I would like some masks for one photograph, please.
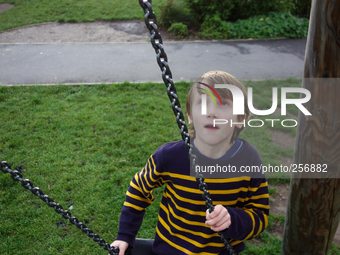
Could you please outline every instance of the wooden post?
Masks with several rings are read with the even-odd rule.
[[[309,116],[299,113],[299,124],[296,137],[294,159],[294,164],[326,164],[328,172],[321,178],[307,178],[305,173],[292,174],[281,253],[285,255],[300,254],[326,254],[329,250],[340,220],[340,85],[340,0],[313,0],[311,11],[309,31],[307,40],[304,71],[304,80],[302,86],[311,92],[311,100],[304,105],[313,115]],[[305,78],[318,78],[313,80]],[[311,173],[308,177],[314,177]]]

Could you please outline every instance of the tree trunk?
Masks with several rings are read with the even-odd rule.
[[[313,0],[312,4],[309,29],[306,48],[303,87],[311,91],[311,100],[304,105],[313,115],[308,117],[299,112],[299,123],[295,143],[294,164],[303,164],[303,167],[320,164],[321,168],[326,167],[327,173],[296,173],[292,175],[282,245],[281,254],[287,255],[296,254],[326,254],[329,250],[340,221],[340,78],[340,0]]]

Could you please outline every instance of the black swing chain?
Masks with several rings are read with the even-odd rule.
[[[190,142],[190,138],[188,130],[176,91],[174,83],[172,79],[172,74],[169,67],[168,62],[167,56],[164,50],[162,38],[158,30],[157,25],[157,21],[155,13],[153,12],[151,4],[152,0],[139,0],[139,3],[143,10],[145,14],[144,19],[146,25],[151,35],[151,42],[152,46],[155,50],[157,58],[157,62],[162,72],[162,78],[165,84],[167,89],[167,93],[172,105],[172,109],[176,117],[176,121],[180,130],[182,138],[185,143],[185,147],[189,154],[191,162],[191,166],[194,170],[198,166],[196,162],[197,158],[194,152],[193,146]],[[208,207],[210,214],[214,209],[214,208],[210,194],[207,189],[207,185],[204,181],[204,177],[200,174],[197,173],[196,179],[199,183],[199,189],[203,192],[202,196],[204,200],[205,198],[207,209]],[[235,255],[237,254],[228,240],[224,236],[221,232],[217,232],[221,235],[221,239],[230,255]]]
[[[26,189],[30,190],[33,194],[37,196],[42,200],[49,206],[53,208],[57,213],[62,215],[62,217],[69,220],[69,222],[75,225],[91,238],[106,250],[108,251],[110,255],[118,255],[119,249],[110,246],[110,244],[106,243],[104,239],[101,239],[99,235],[96,234],[84,224],[77,219],[76,217],[72,216],[70,212],[66,210],[64,210],[62,206],[54,201],[54,200],[47,195],[38,187],[34,187],[32,182],[28,179],[23,179],[21,174],[22,168],[19,167],[17,170],[11,170],[11,165],[5,161],[1,161],[0,164],[0,170],[4,173],[9,173],[11,177],[14,181],[20,181],[22,186]]]

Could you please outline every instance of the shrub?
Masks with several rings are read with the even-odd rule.
[[[239,20],[234,23],[228,23],[230,27],[230,38],[259,38],[257,39],[269,38],[284,37],[299,38],[306,37],[308,33],[308,27],[309,23],[307,19],[303,18],[299,18],[294,16],[289,12],[281,12],[279,13],[271,12],[267,15],[261,15],[250,18],[246,20]]]
[[[169,28],[172,24],[177,23],[182,23],[190,27],[193,27],[198,26],[198,22],[193,17],[184,0],[167,0],[165,4],[160,7],[159,24],[162,27]]]
[[[230,21],[235,21],[239,19],[247,19],[247,18],[259,15],[265,15],[270,12],[282,12],[289,11],[294,8],[293,0],[260,0],[262,1],[254,0],[235,0],[235,4],[231,14],[229,18]]]
[[[203,0],[186,0],[189,8],[191,10],[192,14],[199,22],[203,22],[206,18],[215,15],[218,11],[223,19],[223,20],[227,20],[229,16],[231,10],[234,6],[234,4],[235,0],[222,0],[224,1],[214,0],[209,1]]]
[[[189,8],[192,12],[193,16],[199,20],[200,22],[204,21],[206,16],[212,16],[218,11],[222,20],[227,21],[235,21],[239,19],[245,19],[256,15],[265,14],[272,11],[275,12],[289,11],[294,8],[294,4],[297,0],[237,0],[213,0],[209,1],[203,0],[186,0]]]
[[[230,30],[229,26],[226,22],[221,20],[219,13],[214,14],[216,15],[211,16],[207,16],[201,26],[201,36],[211,39],[227,39],[229,35]]]
[[[188,30],[187,26],[182,23],[173,23],[168,30],[174,38],[179,39],[187,35],[188,34]]]
[[[292,11],[291,10],[292,14],[296,15],[300,17],[308,18],[309,20],[311,8],[311,4],[312,0],[294,0],[294,7]]]

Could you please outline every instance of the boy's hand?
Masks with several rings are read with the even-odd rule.
[[[119,255],[124,255],[129,245],[128,243],[124,241],[117,240],[113,242],[110,246],[116,247],[119,248]]]
[[[228,211],[224,206],[220,205],[216,205],[213,212],[211,213],[209,213],[209,208],[206,212],[206,220],[205,224],[212,227],[211,228],[211,229],[216,232],[222,231],[228,228],[231,224],[231,220],[230,215]]]

